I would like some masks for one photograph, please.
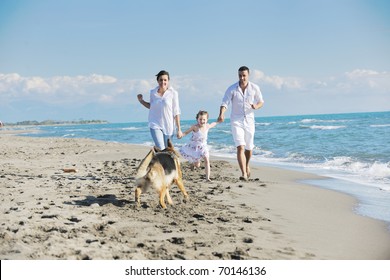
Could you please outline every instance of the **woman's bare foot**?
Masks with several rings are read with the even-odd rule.
[[[250,174],[250,169],[251,168],[247,167],[247,178],[250,178],[251,172]]]
[[[248,181],[248,176],[247,175],[243,175],[239,177],[239,180],[244,181]]]

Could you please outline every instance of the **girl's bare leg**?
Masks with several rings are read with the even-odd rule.
[[[209,157],[205,156],[207,157],[204,157],[205,164],[206,178],[207,181],[211,181],[210,176],[210,164]]]

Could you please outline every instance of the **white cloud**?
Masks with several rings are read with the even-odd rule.
[[[28,93],[32,92],[47,93],[51,92],[51,87],[43,78],[39,77],[31,77],[33,78],[25,79],[24,82],[24,86],[23,90]]]
[[[52,110],[59,114],[71,114],[76,117],[84,117],[82,109],[78,113],[77,108],[82,108],[86,106],[103,117],[108,107],[112,113],[118,111],[117,116],[110,115],[114,120],[130,115],[133,120],[146,120],[147,111],[139,105],[136,96],[140,92],[147,101],[149,90],[157,86],[157,82],[153,77],[149,79],[121,79],[111,76],[95,74],[83,76],[56,76],[47,78],[41,77],[24,77],[16,73],[0,74],[0,119],[12,111],[16,115],[20,115],[22,120],[36,118],[30,115],[22,117],[28,104],[33,104],[39,114],[45,114],[45,109],[38,108],[57,108]],[[326,113],[326,110],[342,112],[348,104],[348,111],[359,110],[383,110],[390,109],[390,73],[371,70],[356,69],[351,71],[330,77],[308,80],[298,77],[285,77],[274,75],[268,75],[259,70],[252,70],[250,79],[260,85],[266,101],[262,114],[273,115],[277,114]],[[171,83],[179,92],[183,119],[192,119],[195,112],[200,109],[208,110],[214,118],[217,113],[223,95],[227,87],[236,81],[217,79],[207,76],[174,76]],[[67,119],[60,116],[56,119]],[[93,118],[101,118],[98,114]],[[121,108],[122,114],[116,108]]]
[[[373,70],[361,69],[356,69],[352,71],[344,74],[348,78],[348,82],[352,87],[357,85],[364,86],[370,88],[388,92],[390,93],[390,72],[378,72]]]
[[[20,75],[15,73],[7,74],[1,74],[0,72],[0,93],[4,93],[6,92],[11,88],[17,86],[21,79],[21,77]]]
[[[110,102],[108,103],[110,103],[114,101],[113,98],[113,96],[108,95],[104,94],[100,96],[98,100],[100,101],[98,102],[104,103]]]
[[[91,98],[103,95],[104,93],[105,98],[95,98],[98,100],[108,100],[110,95],[114,96],[120,87],[120,82],[116,77],[94,74],[86,76],[56,76],[48,78],[36,77],[23,77],[15,73],[11,74],[0,74],[0,98],[3,100],[8,99],[8,101],[27,98],[40,101],[46,103],[58,103],[65,102],[86,101],[91,102]]]
[[[376,76],[380,74],[379,72],[372,70],[360,69],[356,69],[351,72],[346,72],[345,75],[349,78],[351,79],[362,78],[373,76]]]
[[[267,76],[264,72],[257,70],[252,71],[251,77],[253,81],[257,82],[262,86],[267,86],[280,91],[298,91],[311,92],[326,91],[331,94],[347,94],[365,92],[368,90],[376,90],[377,93],[390,93],[390,72],[382,72],[366,69],[357,69],[347,72],[337,76],[325,77],[321,79],[313,80],[305,80],[301,78],[295,77]]]
[[[20,75],[16,73],[6,74],[1,74],[0,72],[0,78],[1,84],[6,83],[11,83],[19,81],[21,78],[21,76]]]
[[[255,70],[251,71],[251,78],[252,80],[261,84],[268,84],[279,90],[284,89],[298,89],[302,88],[302,83],[301,79],[294,77],[284,77],[273,75],[275,76],[269,76],[265,75],[265,73],[259,70]]]

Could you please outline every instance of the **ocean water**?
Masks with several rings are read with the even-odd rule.
[[[359,203],[355,210],[359,214],[382,220],[390,223],[390,112],[376,112],[373,113],[332,114],[270,117],[256,117],[256,124],[255,147],[252,160],[253,164],[263,164],[313,173],[329,177],[329,180],[316,180],[309,183],[349,194],[358,199]],[[107,141],[146,145],[151,146],[152,142],[146,121],[136,123],[120,123],[52,126],[37,126],[38,133],[26,134],[24,136],[44,137],[89,138]],[[232,139],[229,120],[210,130],[208,142],[211,154],[235,159],[236,150]],[[189,140],[190,136],[179,140],[174,137],[174,144],[177,148],[183,145]],[[183,131],[190,127],[195,121],[181,121]]]

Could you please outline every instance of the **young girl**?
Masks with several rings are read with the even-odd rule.
[[[209,152],[207,144],[207,138],[209,129],[214,127],[219,123],[215,122],[208,124],[208,111],[199,111],[196,116],[197,124],[192,125],[188,130],[183,133],[183,137],[192,132],[192,136],[190,142],[181,148],[180,147],[180,152],[183,157],[193,164],[194,167],[200,167],[200,162],[203,158],[205,162],[206,176],[206,180],[210,182],[210,171]]]

